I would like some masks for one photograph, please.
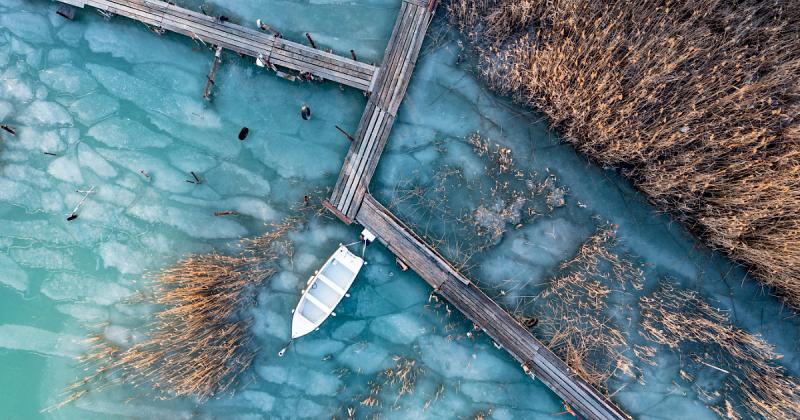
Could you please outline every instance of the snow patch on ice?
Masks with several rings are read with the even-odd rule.
[[[0,254],[0,278],[0,283],[24,293],[28,288],[29,282],[27,274],[12,260],[7,256],[3,254]]]
[[[48,167],[48,173],[58,179],[75,184],[81,184],[84,182],[79,165],[75,161],[72,157],[63,156],[52,161]]]
[[[472,380],[507,381],[511,379],[519,379],[522,374],[507,363],[492,354],[484,347],[467,348],[463,345],[454,341],[449,341],[439,336],[426,336],[419,339],[419,346],[425,365],[432,370],[448,378],[458,378]],[[475,345],[471,341],[467,344]]]
[[[127,118],[113,117],[97,124],[89,129],[88,135],[111,147],[130,149],[138,149],[151,147],[158,148],[162,148],[167,146],[172,142],[170,138],[161,134],[152,131],[136,121]]]
[[[106,281],[102,281],[98,279],[80,275],[75,273],[55,273],[47,278],[41,285],[41,293],[51,299],[59,301],[83,301],[93,303],[100,305],[110,305],[119,302],[133,294],[132,291],[114,282]]]
[[[44,126],[62,126],[71,125],[73,122],[72,118],[66,109],[62,106],[54,102],[36,100],[23,111],[19,117],[20,121],[26,124]]]
[[[421,321],[410,314],[406,313],[398,313],[377,318],[372,321],[370,327],[371,332],[391,342],[399,344],[408,345],[415,341],[419,337],[427,330]]]
[[[108,178],[116,176],[117,172],[112,165],[89,146],[83,143],[80,143],[77,148],[77,154],[80,165],[89,168],[98,175],[104,178]]]
[[[86,72],[71,65],[67,64],[43,70],[39,74],[40,80],[48,87],[58,92],[74,95],[83,95],[91,91],[96,88],[96,82]]]
[[[119,104],[117,100],[107,95],[96,93],[92,93],[77,100],[70,105],[69,110],[78,120],[84,124],[89,125],[93,124],[112,114],[116,113],[119,108]]]
[[[232,220],[218,217],[202,212],[165,206],[149,205],[142,203],[138,203],[127,210],[129,214],[143,220],[154,223],[162,223],[174,227],[192,237],[204,239],[231,238],[239,238],[246,234],[247,230],[238,223]]]
[[[353,370],[365,374],[374,374],[386,367],[390,360],[390,356],[387,350],[380,346],[372,342],[363,342],[350,345],[342,351],[337,354],[336,359],[341,363]]]
[[[7,325],[0,325],[0,348],[12,350],[33,352],[45,355],[72,358],[78,356],[84,347],[81,343],[84,339],[77,336],[65,335],[29,326],[21,325],[5,324]]]
[[[51,27],[47,19],[43,16],[27,12],[19,12],[17,13],[5,13],[0,16],[0,25],[10,31],[15,35],[29,42],[48,44],[52,43]]]
[[[145,254],[130,247],[114,241],[110,241],[100,245],[99,252],[103,260],[105,267],[113,267],[123,274],[139,274],[145,271],[147,264],[148,258]]]

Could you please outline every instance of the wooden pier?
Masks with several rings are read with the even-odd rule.
[[[423,240],[387,209],[375,200],[370,194],[366,195],[354,220],[377,236],[384,245],[432,286],[436,292],[459,310],[521,364],[528,367],[533,375],[540,380],[573,408],[589,419],[628,419],[627,414],[589,385],[506,311],[468,280],[440,255],[427,245]]]
[[[588,419],[629,419],[630,417],[601,393],[589,385],[513,317],[472,283],[418,235],[368,193],[368,187],[388,138],[398,110],[406,92],[417,58],[436,7],[436,0],[403,0],[384,58],[375,87],[365,109],[334,189],[329,200],[323,204],[345,223],[357,222],[377,236],[381,242],[405,264],[416,272],[444,298],[484,331],[533,375],[538,378],[568,404]]]
[[[140,21],[158,31],[167,30],[189,36],[201,42],[256,57],[278,66],[314,75],[362,90],[370,95],[331,197],[323,203],[335,215],[348,224],[357,222],[375,234],[400,261],[417,272],[441,296],[458,309],[533,375],[538,378],[571,407],[588,419],[627,419],[631,418],[601,393],[589,385],[506,311],[479,289],[413,231],[368,193],[368,187],[387,141],[435,10],[437,0],[403,0],[380,68],[288,41],[260,31],[236,25],[164,2],[152,0],[57,0],[80,8],[87,6]],[[206,93],[210,91],[217,64],[216,60],[209,75]]]
[[[401,8],[390,38],[376,84],[359,123],[355,138],[345,159],[344,164],[327,207],[347,221],[352,221],[357,213],[383,150],[396,117],[396,113],[403,99],[429,25],[433,16],[435,4],[434,0],[426,1],[402,0]]]
[[[217,46],[242,54],[254,57],[262,57],[263,61],[302,73],[307,73],[370,93],[378,69],[374,66],[274,36],[261,31],[222,21],[217,18],[183,8],[159,0],[59,0],[57,1],[81,8],[89,6],[101,11],[126,17],[146,24],[151,28],[158,31],[165,30],[184,35],[210,46]]]

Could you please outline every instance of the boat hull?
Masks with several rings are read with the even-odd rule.
[[[315,330],[331,315],[338,304],[346,294],[364,263],[363,259],[350,252],[345,246],[341,245],[339,247],[320,269],[310,278],[298,304],[294,311],[292,325],[292,339],[298,338]]]

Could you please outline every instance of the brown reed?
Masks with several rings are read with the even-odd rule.
[[[701,370],[725,373],[720,399],[709,406],[721,417],[738,418],[741,413],[746,418],[786,419],[791,418],[800,418],[800,384],[797,379],[786,374],[783,367],[775,362],[781,358],[762,337],[747,332],[732,325],[727,314],[714,307],[694,291],[676,289],[670,282],[662,282],[652,296],[643,296],[640,300],[642,315],[642,335],[647,339],[689,356],[681,358],[683,365],[680,375],[686,379],[696,378]]]
[[[571,367],[585,380],[601,390],[606,390],[607,380],[613,376],[640,377],[640,372],[631,358],[629,340],[618,320],[607,315],[609,297],[612,293],[638,290],[642,288],[643,271],[629,260],[616,254],[610,250],[616,243],[615,232],[612,226],[606,224],[584,242],[574,257],[561,264],[561,274],[548,282],[545,289],[538,294],[530,305],[522,304],[525,311],[541,314],[535,331],[555,353]],[[526,323],[524,317],[520,321]]]
[[[800,2],[789,0],[644,0],[611,2],[583,0],[449,0],[446,5],[451,20],[472,42],[479,53],[481,73],[493,88],[543,112],[569,143],[602,165],[620,169],[655,204],[675,216],[707,243],[746,265],[761,282],[773,288],[796,308],[800,307],[800,72]]]
[[[147,327],[146,339],[127,348],[122,348],[101,334],[93,334],[87,341],[92,349],[80,359],[92,373],[66,388],[69,395],[64,401],[49,409],[56,409],[88,394],[121,383],[142,389],[144,394],[159,399],[170,399],[178,397],[192,397],[201,402],[230,388],[251,364],[256,353],[256,348],[249,333],[250,320],[242,314],[242,308],[252,301],[255,287],[276,273],[276,259],[291,253],[291,242],[283,238],[297,223],[299,218],[288,218],[281,223],[272,226],[269,232],[256,238],[242,240],[240,253],[234,257],[215,253],[192,255],[151,276],[153,302],[160,308],[154,315],[155,321]]]

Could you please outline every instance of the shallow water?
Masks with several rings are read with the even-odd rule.
[[[125,344],[138,340],[137,328],[148,319],[149,309],[122,304],[144,287],[142,274],[172,263],[191,252],[233,251],[238,238],[256,236],[287,214],[307,194],[321,194],[334,183],[349,143],[333,127],[337,124],[353,133],[366,101],[361,93],[329,83],[308,85],[287,82],[229,53],[219,70],[214,103],[206,104],[201,95],[212,53],[180,35],[156,36],[142,25],[117,17],[109,21],[86,9],[71,23],[55,15],[53,4],[44,1],[0,0],[0,119],[19,128],[18,137],[3,136],[0,158],[0,373],[0,407],[8,418],[106,418],[110,416],[260,418],[346,416],[346,407],[354,407],[359,417],[377,413],[390,418],[429,417],[469,417],[482,410],[497,418],[548,418],[564,409],[547,387],[524,376],[512,360],[483,336],[465,337],[472,324],[429,299],[430,288],[414,274],[400,272],[380,244],[367,249],[368,264],[337,312],[318,332],[294,344],[282,359],[275,356],[289,338],[290,310],[295,306],[303,281],[340,242],[352,242],[359,232],[327,217],[313,220],[308,229],[292,234],[297,252],[259,292],[253,329],[262,351],[235,393],[198,405],[191,401],[151,401],[141,391],[124,386],[94,393],[56,412],[39,413],[62,398],[61,389],[82,374],[73,357],[84,351],[83,336],[100,328],[114,340]],[[798,321],[726,259],[702,247],[680,227],[651,207],[622,179],[587,162],[534,119],[488,92],[471,74],[462,49],[439,21],[427,42],[371,190],[382,202],[391,202],[399,185],[427,182],[445,166],[462,168],[468,178],[480,180],[485,164],[463,140],[474,132],[512,149],[517,167],[555,176],[557,185],[567,190],[565,205],[508,230],[497,246],[478,256],[469,273],[492,295],[510,284],[542,284],[605,221],[618,225],[619,249],[645,268],[645,294],[665,275],[720,302],[738,326],[763,335],[785,358],[781,361],[795,376],[800,370],[797,354]],[[215,9],[246,23],[260,17],[279,29],[291,40],[301,41],[308,31],[319,45],[346,55],[353,48],[362,60],[379,62],[399,4],[396,0],[367,1],[245,1]],[[629,384],[616,395],[619,402],[636,417],[713,416],[689,387],[675,384],[677,359],[664,352],[659,365],[646,371],[646,385]],[[422,369],[414,393],[399,398],[396,388],[385,385],[376,408],[360,405],[381,371],[394,365],[393,356],[413,358]],[[64,220],[91,186],[95,187],[73,223]],[[454,209],[478,206],[465,195],[453,198]],[[306,122],[298,116],[302,103],[311,106],[314,118]],[[252,131],[243,143],[235,137],[243,125]],[[236,210],[239,217],[213,217],[219,210]],[[199,185],[190,183],[192,170],[205,181]],[[182,2],[182,6],[196,8],[200,2]],[[511,289],[503,303],[514,304]]]

